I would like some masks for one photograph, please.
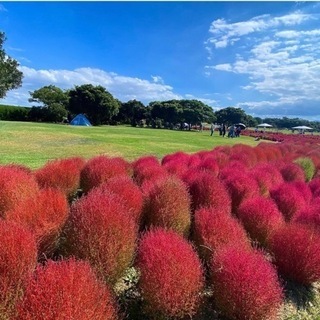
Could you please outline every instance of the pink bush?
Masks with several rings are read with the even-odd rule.
[[[163,157],[161,161],[161,164],[164,165],[169,162],[172,161],[176,161],[183,162],[187,164],[189,160],[190,156],[186,153],[181,151],[179,151],[172,154],[168,154]]]
[[[141,186],[146,182],[151,181],[153,182],[164,177],[168,176],[168,173],[165,168],[161,166],[158,163],[157,165],[153,164],[155,165],[139,166],[134,168],[133,177],[134,177],[134,181],[140,186]]]
[[[39,188],[37,183],[34,177],[26,170],[16,166],[12,166],[0,166],[0,214],[3,218],[5,216],[5,212],[11,209],[20,202],[34,195],[38,192]]]
[[[159,229],[147,232],[141,239],[137,255],[137,265],[141,273],[139,284],[144,302],[146,311],[151,315],[166,318],[181,318],[193,315],[199,306],[200,300],[200,293],[204,285],[203,271],[200,261],[192,247],[186,240],[172,231],[166,231]]]
[[[312,199],[312,193],[307,183],[306,182],[298,181],[294,181],[289,183],[294,186],[298,192],[302,195],[307,205]]]
[[[259,195],[259,187],[257,181],[249,175],[235,171],[234,174],[229,174],[227,178],[223,181],[228,191],[231,198],[232,204],[232,212],[235,213],[242,202],[247,199]]]
[[[289,182],[292,181],[300,181],[305,182],[306,180],[305,174],[303,170],[298,164],[292,163],[288,163],[281,168],[281,173],[285,181]]]
[[[137,224],[139,224],[141,219],[143,204],[143,197],[142,193],[140,189],[133,181],[130,177],[122,176],[118,176],[108,180],[108,181],[100,186],[101,190],[106,190],[107,192],[111,192],[119,196],[124,206],[126,207],[127,211],[132,217]]]
[[[0,220],[0,243],[1,241],[0,251],[0,311],[2,319],[11,319],[15,312],[15,306],[21,297],[26,285],[28,278],[35,268],[37,255],[36,243],[34,237],[29,231],[18,225],[7,221]]]
[[[214,176],[218,176],[219,172],[219,166],[217,160],[213,157],[206,157],[206,158],[202,160],[198,166],[199,169],[201,170],[208,171],[214,175]]]
[[[62,192],[56,189],[49,188],[40,190],[38,194],[23,201],[22,201],[11,210],[6,212],[6,219],[20,224],[34,233],[37,243],[39,254],[51,255],[57,247],[59,242],[59,236],[68,216],[69,208],[66,197]]]
[[[275,263],[280,273],[297,282],[302,284],[307,285],[320,280],[320,234],[314,229],[309,228],[300,224],[289,224],[275,231],[271,237],[268,245],[275,258]]]
[[[85,164],[85,160],[80,157],[72,157],[74,158],[61,159],[50,161],[41,168],[36,170],[34,173],[37,181],[42,188],[56,188],[60,190],[66,194],[66,196],[69,196],[76,192],[80,185],[80,173]]]
[[[254,198],[244,200],[236,212],[237,216],[240,220],[252,239],[259,242],[261,245],[265,246],[270,235],[279,227],[284,224],[284,219],[281,213],[278,209],[276,205],[271,199],[267,199],[263,197],[259,196]]]
[[[45,266],[38,266],[34,276],[29,283],[23,300],[18,307],[18,315],[16,319],[33,320],[67,320],[71,319],[84,320],[113,320],[117,319],[117,308],[110,291],[104,284],[98,281],[88,262],[80,261],[70,260],[58,262],[49,261]]]
[[[123,274],[126,268],[130,266],[134,255],[137,233],[137,226],[132,217],[128,215],[127,210],[117,195],[105,192],[98,188],[93,190],[72,205],[68,222],[65,229],[66,245],[65,249],[67,253],[89,261],[99,276],[111,284],[114,284]]]
[[[311,191],[314,196],[316,196],[320,195],[320,177],[316,178],[315,178],[310,181],[309,184],[308,184]]]
[[[268,319],[277,319],[277,313],[281,305],[283,297],[282,289],[278,280],[276,271],[260,252],[256,251],[248,251],[238,247],[227,246],[220,249],[213,257],[211,271],[212,275],[213,295],[216,307],[221,313],[229,319],[236,319],[240,320],[245,319],[251,320]]]
[[[283,178],[279,170],[273,165],[268,163],[264,163],[256,166],[250,171],[250,175],[255,178],[259,186],[261,196],[262,195],[268,197],[270,189],[272,189],[281,184],[284,182]]]
[[[231,213],[231,200],[229,195],[223,183],[215,176],[208,172],[200,172],[195,178],[189,185],[189,191],[191,195],[193,211],[203,207],[208,207],[219,208],[219,211],[229,214]]]
[[[201,258],[205,260],[207,263],[211,260],[211,256],[221,247],[227,245],[238,245],[249,250],[251,248],[250,243],[245,231],[238,221],[230,215],[221,212],[219,208],[202,208],[195,211],[194,222],[193,239],[197,248]]]
[[[320,232],[320,215],[319,204],[311,203],[311,204],[303,208],[295,214],[291,222],[295,222],[308,225],[311,227],[317,228]]]
[[[98,186],[105,182],[109,179],[116,176],[128,176],[130,171],[129,165],[124,159],[120,158],[110,158],[106,156],[98,156],[89,160],[85,165],[81,172],[80,177],[80,185],[84,192],[86,193],[93,188]]]
[[[131,164],[133,169],[134,170],[140,167],[151,166],[155,165],[159,165],[160,163],[158,159],[154,156],[144,156],[137,159]]]
[[[159,180],[151,187],[148,194],[147,194],[145,207],[144,209],[146,226],[148,227],[155,226],[173,230],[182,235],[188,236],[191,222],[190,205],[190,196],[184,183],[179,179],[173,176]]]
[[[290,221],[294,214],[305,206],[306,202],[302,194],[297,190],[295,186],[289,183],[283,183],[274,189],[270,190],[270,196],[275,202],[287,221]]]

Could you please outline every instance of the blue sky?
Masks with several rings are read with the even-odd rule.
[[[23,87],[10,91],[0,103],[28,106],[29,92],[50,84],[66,89],[86,83],[103,86],[123,103],[134,98],[146,104],[156,100],[183,99],[199,99],[217,110],[229,106],[240,107],[253,116],[266,117],[298,117],[320,121],[320,2],[29,2],[0,2],[0,30],[5,32],[7,37],[4,47],[8,55],[17,59],[24,74]]]

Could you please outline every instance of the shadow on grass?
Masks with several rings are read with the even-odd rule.
[[[288,279],[285,279],[284,282],[285,300],[289,302],[293,304],[294,304],[297,309],[307,309],[310,305],[310,301],[311,303],[315,300],[316,296],[316,292],[315,289],[313,285],[307,286],[299,284]]]

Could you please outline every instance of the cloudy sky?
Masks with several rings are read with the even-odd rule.
[[[7,39],[4,45],[7,54],[18,60],[24,75],[23,85],[20,89],[9,92],[5,99],[0,99],[0,103],[28,106],[29,92],[51,83],[65,90],[85,83],[104,86],[115,97],[124,102],[134,98],[146,103],[156,100],[181,99],[198,99],[217,109],[231,106],[240,107],[253,116],[268,117],[298,117],[320,121],[320,2],[90,2],[0,2],[0,30],[5,32]]]

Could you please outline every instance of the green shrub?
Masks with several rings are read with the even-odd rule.
[[[313,177],[315,173],[316,169],[312,159],[311,159],[307,157],[298,157],[294,162],[300,166],[303,170],[305,174],[306,181],[308,181],[309,182]]]

